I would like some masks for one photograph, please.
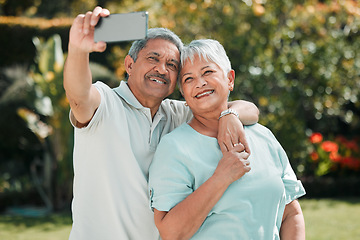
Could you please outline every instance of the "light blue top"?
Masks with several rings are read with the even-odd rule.
[[[192,239],[249,239],[260,240],[279,239],[279,232],[285,205],[305,194],[305,190],[296,177],[285,152],[270,130],[259,124],[245,127],[245,132],[251,151],[249,159],[251,163],[251,171],[245,174],[242,178],[231,184],[219,201],[210,212],[203,224]],[[222,155],[216,138],[209,137],[201,134],[185,123],[161,139],[150,167],[149,183],[150,201],[150,207],[162,211],[168,211],[184,199],[206,181],[213,173]]]

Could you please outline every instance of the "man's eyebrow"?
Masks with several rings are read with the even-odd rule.
[[[149,56],[154,55],[158,57],[162,56],[157,52],[150,52],[146,55]],[[176,64],[178,67],[180,63],[178,60],[174,59],[170,59],[170,62],[172,62]]]
[[[178,67],[179,65],[180,64],[178,60],[175,59],[171,59],[170,62],[174,62]]]
[[[146,55],[154,55],[159,56],[161,55],[157,52],[150,52]]]

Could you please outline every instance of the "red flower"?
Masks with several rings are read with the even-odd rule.
[[[348,149],[353,150],[357,152],[358,152],[359,148],[356,141],[352,140],[353,141],[349,141],[345,143],[345,145]]]
[[[354,170],[359,170],[360,168],[360,159],[353,157],[345,157],[341,162],[342,165]]]
[[[338,144],[334,143],[336,142],[328,141],[324,141],[321,145],[321,147],[324,151],[329,152],[337,152],[338,150]]]
[[[340,162],[342,160],[342,156],[340,155],[336,152],[330,152],[329,157],[333,162]]]
[[[336,141],[343,144],[346,144],[348,141],[344,136],[340,135],[336,137],[335,140]]]
[[[321,133],[313,133],[310,137],[310,142],[313,143],[318,143],[322,141],[323,139],[323,137]]]
[[[317,152],[313,152],[310,154],[310,158],[314,161],[317,161],[319,158],[319,156]]]

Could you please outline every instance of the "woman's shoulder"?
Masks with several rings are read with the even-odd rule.
[[[177,145],[188,141],[186,140],[189,139],[189,134],[191,134],[191,133],[188,128],[188,124],[187,123],[183,123],[183,124],[176,128],[174,130],[162,137],[159,143],[159,146],[164,146],[162,145],[168,146]]]
[[[244,126],[245,131],[250,133],[259,134],[272,135],[272,133],[270,129],[265,126],[258,123],[255,124],[246,126]]]

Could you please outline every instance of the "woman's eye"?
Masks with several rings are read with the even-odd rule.
[[[185,78],[183,82],[188,82],[193,78],[189,77],[187,78]]]
[[[214,71],[210,70],[206,70],[203,74],[203,75],[207,75],[212,73]]]

